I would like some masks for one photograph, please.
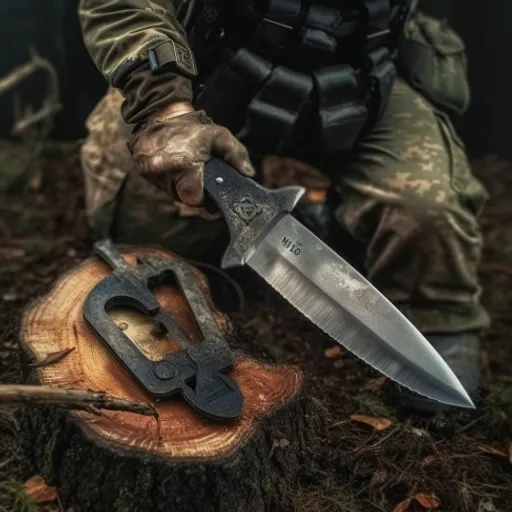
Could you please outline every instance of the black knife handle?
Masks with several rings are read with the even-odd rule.
[[[204,185],[206,193],[213,201],[223,216],[230,231],[231,241],[224,255],[222,262],[222,268],[230,268],[244,265],[259,237],[268,230],[269,226],[278,221],[284,214],[292,211],[306,190],[301,187],[286,187],[276,190],[269,190],[249,178],[242,175],[220,159],[215,158],[206,163],[204,177]]]

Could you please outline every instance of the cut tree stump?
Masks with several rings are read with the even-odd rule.
[[[236,351],[236,364],[228,374],[237,382],[244,397],[244,413],[238,421],[217,423],[200,417],[180,397],[156,401],[146,394],[85,322],[82,311],[83,304],[92,287],[111,272],[108,264],[92,257],[62,277],[48,295],[31,305],[24,314],[20,341],[31,362],[27,382],[48,386],[105,392],[110,396],[152,403],[158,412],[159,419],[129,412],[105,410],[98,414],[46,405],[25,410],[25,422],[30,438],[32,461],[39,473],[50,483],[57,486],[64,504],[75,512],[188,511],[237,511],[289,510],[291,495],[308,442],[315,431],[318,419],[303,391],[303,374],[295,367],[264,363],[240,351]],[[159,359],[170,350],[169,339],[153,337],[151,319],[123,308],[110,313],[116,321],[150,359]],[[194,340],[201,340],[193,317],[183,296],[172,286],[164,285],[154,292],[162,307],[171,314]],[[196,270],[212,306],[217,323],[232,342],[236,330],[227,317],[212,305],[206,278]],[[172,254],[156,249],[145,249],[123,253],[130,263],[135,264],[137,253],[174,258]],[[65,349],[74,349],[53,364],[38,366],[33,364]]]

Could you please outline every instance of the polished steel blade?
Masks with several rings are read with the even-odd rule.
[[[247,264],[261,276],[299,311],[340,344],[380,372],[407,388],[433,400],[460,407],[474,408],[472,401],[453,372],[427,340],[398,309],[361,275],[292,216],[287,214],[282,218],[260,239],[247,258]]]

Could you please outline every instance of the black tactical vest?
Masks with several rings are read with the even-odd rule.
[[[202,0],[202,4],[188,27],[189,42],[196,58],[199,74],[195,84],[195,107],[206,111],[218,123],[228,127],[256,153],[285,154],[300,157],[317,158],[351,150],[363,134],[372,128],[385,108],[396,73],[394,61],[406,21],[411,11],[411,0]]]

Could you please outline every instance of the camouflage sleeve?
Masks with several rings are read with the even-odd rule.
[[[188,49],[185,33],[177,21],[176,12],[182,2],[178,0],[79,0],[79,17],[85,44],[95,64],[110,85],[121,90],[125,98],[122,108],[122,115],[126,122],[130,124],[142,121],[151,113],[172,102],[192,100],[192,89],[190,80],[169,70],[155,74],[151,71],[148,59],[148,49],[158,43],[171,41]]]

